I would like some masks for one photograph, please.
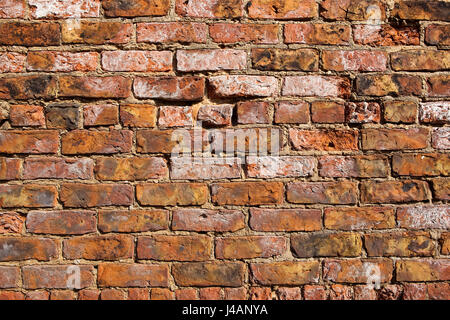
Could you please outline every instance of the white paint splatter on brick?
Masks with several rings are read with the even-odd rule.
[[[450,101],[441,101],[437,102],[420,103],[420,120],[424,122],[446,122],[450,121]]]
[[[399,226],[414,229],[450,229],[450,206],[435,206],[418,206],[402,208],[399,208],[397,214],[398,216]]]
[[[98,0],[29,0],[29,4],[31,8],[32,12],[32,16],[35,18],[66,18],[73,17],[71,18],[90,17],[99,17],[100,1]]]

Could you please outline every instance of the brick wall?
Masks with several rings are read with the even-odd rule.
[[[0,299],[450,299],[450,212],[449,201],[450,97],[450,1],[254,0],[0,0]],[[223,159],[223,144],[237,148]],[[174,154],[174,149],[193,154],[189,157]],[[231,134],[229,142],[220,138]]]

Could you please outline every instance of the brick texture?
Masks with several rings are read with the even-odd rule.
[[[450,296],[450,35],[450,1],[437,0],[0,0],[0,300],[247,300],[363,300],[448,300]]]

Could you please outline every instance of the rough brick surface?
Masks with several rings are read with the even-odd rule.
[[[0,0],[0,300],[269,300],[445,300],[450,298],[450,75],[450,1],[441,0]]]

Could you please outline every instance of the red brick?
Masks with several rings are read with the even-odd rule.
[[[148,289],[146,288],[132,288],[128,289],[128,300],[149,300],[150,298],[150,293]]]
[[[408,50],[410,51],[397,52],[391,54],[391,65],[394,70],[399,71],[431,71],[450,70],[450,52],[446,51],[426,50]]]
[[[426,123],[450,123],[450,101],[442,101],[440,102],[435,102],[421,103],[419,108],[420,112],[420,116],[419,118],[421,122]]]
[[[207,199],[208,191],[206,184],[196,183],[155,183],[153,184],[141,184],[136,186],[136,196],[138,201],[141,205],[164,206],[172,205],[173,206],[200,205],[205,203]]]
[[[428,199],[428,194],[430,194],[429,186],[425,181],[413,180],[403,180],[399,181],[363,181],[360,188],[361,190],[361,201],[364,203],[399,203],[423,201]]]
[[[440,128],[433,128],[432,135],[432,144],[433,148],[438,149],[450,149],[450,129],[447,127],[442,127]]]
[[[276,104],[275,107],[274,119],[275,123],[279,124],[290,123],[295,124],[308,123],[309,119],[309,104],[305,102],[291,101],[281,101]]]
[[[289,138],[295,150],[312,150],[329,151],[352,150],[358,150],[358,132],[355,130],[340,130],[342,129],[330,130],[326,129],[320,130],[312,130],[290,129],[289,132]]]
[[[384,104],[384,112],[383,116],[385,121],[395,123],[414,123],[416,120],[418,111],[417,104],[411,101],[403,101],[399,100],[397,101],[386,101]]]
[[[425,40],[427,44],[434,45],[441,45],[446,46],[450,45],[450,36],[449,38],[450,30],[450,25],[442,25],[432,24],[434,25],[429,25],[425,30]]]
[[[331,285],[331,286],[329,294],[330,300],[352,300],[353,296],[353,291],[351,286],[342,285],[338,284]]]
[[[280,287],[279,289],[278,287],[277,293],[280,300],[302,300],[301,288],[291,287]]]
[[[175,291],[176,299],[177,300],[198,300],[197,290],[192,288],[181,288],[183,289],[178,289]]]
[[[450,286],[448,283],[442,282],[439,282],[435,283],[427,283],[427,289],[429,297],[432,300],[449,300],[450,298]]]
[[[23,179],[89,179],[93,178],[94,161],[92,159],[84,158],[77,159],[63,158],[40,157],[38,158],[26,158],[23,167]]]
[[[355,207],[349,207],[347,208],[326,208],[324,211],[324,224],[327,229],[346,230],[359,230],[382,229],[394,228],[396,226],[395,211],[392,207],[363,207],[359,208]]]
[[[283,199],[283,184],[278,182],[237,182],[233,183],[219,183],[211,185],[211,190],[212,202],[219,205],[250,205],[273,204],[281,203]]]
[[[422,91],[422,80],[416,76],[400,74],[394,74],[376,75],[359,75],[356,79],[356,90],[357,94],[362,95],[383,97],[388,95],[399,96],[420,95]]]
[[[175,127],[191,127],[193,124],[193,112],[192,107],[186,106],[187,107],[175,106],[161,106],[159,109],[159,115],[158,124],[160,128]]]
[[[25,0],[4,0],[0,5],[0,18],[22,18],[25,16],[25,12],[26,8]]]
[[[20,169],[22,162],[20,159],[14,158],[8,158],[0,157],[0,180],[15,180],[19,178],[20,173]]]
[[[23,293],[15,291],[0,291],[0,301],[3,300],[24,300],[24,296]]]
[[[348,79],[334,76],[323,76],[318,75],[314,76],[286,76],[283,83],[282,94],[284,96],[307,96],[330,97],[347,97],[350,95],[351,87]]]
[[[66,211],[31,211],[27,214],[26,221],[27,231],[31,233],[62,235],[76,235],[96,232],[96,228],[97,222],[94,211]]]
[[[209,231],[224,232],[228,231],[232,232],[240,230],[244,228],[244,216],[242,212],[237,210],[227,210],[219,209],[215,210],[201,209],[175,209],[173,213],[172,230],[179,230],[203,232]]]
[[[191,0],[186,1],[182,0],[176,0],[176,5],[175,10],[178,15],[199,18],[237,18],[243,16],[244,4],[242,0],[199,0],[195,1]]]
[[[75,18],[95,17],[99,17],[100,1],[98,0],[66,0],[64,3],[56,0],[29,0],[29,3],[31,10],[32,17],[38,19],[44,18],[48,19],[57,18],[70,18],[77,17]]]
[[[118,107],[116,105],[106,104],[100,104],[98,105],[87,105],[83,107],[83,111],[84,125],[85,127],[92,126],[99,126],[114,125],[119,123]]]
[[[410,1],[400,1],[395,3],[394,9],[391,13],[391,16],[399,19],[410,20],[437,20],[450,21],[450,18],[447,13],[450,8],[450,4],[445,1],[425,1],[421,0],[417,1],[414,0]]]
[[[409,229],[448,229],[450,226],[450,207],[445,205],[422,205],[418,206],[403,207],[398,209],[397,214],[398,226]]]
[[[272,292],[271,288],[263,287],[251,287],[249,291],[249,299],[252,300],[271,300]]]
[[[121,121],[124,126],[133,127],[155,127],[156,125],[157,107],[152,105],[142,104],[129,104],[125,105],[120,105],[120,117]]]
[[[202,125],[207,126],[215,127],[224,126],[228,126],[232,124],[233,105],[229,104],[224,104],[220,105],[207,105],[201,106],[197,114],[197,122],[201,121]]]
[[[25,217],[21,216],[19,213],[13,212],[3,212],[1,213],[0,214],[0,234],[9,234],[7,233],[16,234],[22,234],[23,226],[25,221]]]
[[[63,97],[75,97],[98,98],[126,98],[131,95],[131,79],[120,76],[108,76],[104,77],[92,76],[63,76],[59,78],[59,95]]]
[[[39,289],[43,288],[62,289],[66,289],[70,287],[80,289],[93,286],[95,282],[94,273],[94,267],[90,265],[35,265],[31,266],[26,266],[22,267],[23,287],[27,289]],[[73,281],[73,277],[79,273],[79,281]]]
[[[447,259],[419,259],[417,260],[401,260],[396,263],[396,277],[397,281],[413,282],[428,281],[448,281],[450,278],[450,261]]]
[[[199,291],[199,296],[200,300],[221,300],[221,288],[219,287],[212,287],[208,288],[200,288]]]
[[[439,76],[435,76],[429,77],[427,81],[428,95],[434,97],[446,97],[450,96],[450,85],[449,87],[450,80],[450,76],[446,75],[437,75]]]
[[[294,256],[300,258],[323,257],[331,256],[348,257],[355,257],[361,255],[362,247],[362,243],[361,236],[356,233],[345,233],[341,232],[339,233],[316,233],[298,234],[291,236],[291,250]]]
[[[417,283],[405,283],[403,286],[403,291],[404,289],[403,296],[403,300],[428,300],[427,286],[425,284]]]
[[[134,157],[130,158],[98,158],[95,169],[97,179],[102,180],[114,180],[112,181],[128,180],[132,181],[136,180],[159,179],[166,178],[168,175],[168,168],[164,159],[155,157],[146,158],[142,157]]]
[[[357,285],[355,286],[354,287],[354,299],[357,300],[377,300],[378,298],[377,292],[373,286],[369,285]]]
[[[174,294],[171,290],[163,288],[152,288],[151,291],[150,300],[174,300]]]
[[[316,165],[314,158],[305,156],[287,156],[271,157],[267,156],[261,157],[247,157],[247,176],[255,178],[264,178],[287,177],[299,177],[312,176]]]
[[[67,133],[61,138],[62,150],[62,154],[109,154],[130,152],[132,145],[132,132],[128,130],[94,131],[84,130],[75,130]]]
[[[305,285],[304,288],[304,296],[305,300],[327,300],[328,294],[325,287],[320,285]]]
[[[287,238],[272,236],[273,237],[265,236],[244,236],[240,237],[223,237],[215,239],[215,257],[219,259],[240,259],[263,258],[267,258],[275,256],[279,256],[285,253],[287,249]]]
[[[212,252],[212,241],[211,237],[198,235],[194,236],[188,236],[157,235],[150,237],[139,237],[137,247],[137,258],[147,260],[176,261],[205,261],[210,259]]]
[[[244,281],[244,270],[245,265],[241,262],[193,262],[191,263],[180,263],[172,265],[172,272],[175,282],[178,286],[185,286],[206,287],[215,286],[238,287],[242,285]]]
[[[101,236],[73,237],[63,241],[63,257],[70,260],[78,259],[95,260],[116,260],[132,258],[134,250],[134,237],[127,235],[103,235]]]
[[[246,300],[247,294],[246,289],[244,288],[224,288],[224,300]]]
[[[323,279],[339,283],[366,283],[375,272],[381,277],[379,279],[381,283],[389,282],[392,278],[393,268],[393,264],[392,260],[386,258],[372,259],[363,259],[356,258],[352,259],[343,260],[333,259],[325,259],[323,267]]]
[[[273,44],[278,43],[278,34],[279,26],[272,24],[242,24],[220,23],[209,25],[210,36],[214,42],[221,43],[236,43],[240,42],[244,43],[265,44]]]
[[[122,291],[117,289],[103,289],[101,292],[100,296],[100,300],[125,300],[125,292]]]
[[[41,127],[45,125],[44,108],[40,106],[24,105],[11,105],[10,108],[10,121],[12,126],[33,126]]]
[[[350,123],[379,123],[381,116],[381,109],[379,104],[374,102],[360,102],[356,103],[354,102],[346,103],[346,121]]]
[[[52,290],[50,294],[50,300],[76,300],[76,294],[74,291],[68,290]]]
[[[275,77],[267,76],[258,76],[236,75],[225,75],[221,76],[209,77],[209,84],[213,95],[219,97],[225,98],[230,97],[267,97],[276,95],[278,91],[278,81]]]
[[[177,150],[182,151],[186,149],[191,150],[192,141],[192,131],[188,131],[191,135],[189,141],[186,141],[182,135],[178,136],[176,131],[172,130],[139,130],[136,135],[137,151],[141,153],[175,153]]]
[[[4,22],[0,24],[0,32],[3,36],[0,40],[0,44],[5,45],[30,46],[48,46],[59,45],[61,37],[60,27],[58,23],[42,22],[38,22],[34,23],[30,22]]]
[[[131,185],[123,184],[92,184],[70,183],[66,183],[61,186],[60,197],[61,202],[67,207],[86,207],[109,206],[118,206],[122,205],[127,206],[132,204],[134,197],[133,188]]]
[[[318,16],[318,11],[316,2],[313,0],[303,0],[299,1],[293,0],[274,0],[270,1],[262,0],[254,0],[249,4],[248,13],[250,18],[263,19],[297,19],[314,18]]]
[[[354,182],[346,181],[342,181],[340,182],[301,182],[288,184],[287,189],[287,201],[293,203],[318,204],[316,203],[327,204],[349,204],[356,203],[357,199],[357,195],[356,193],[357,187]]]
[[[317,71],[319,63],[319,55],[316,50],[308,49],[277,49],[265,48],[263,49],[252,49],[251,55],[253,67],[260,70],[271,71],[287,71],[291,70],[296,71]]]
[[[215,50],[178,50],[176,58],[177,62],[177,70],[182,71],[207,71],[230,70],[240,70],[246,68],[247,60],[247,56],[246,52],[242,50],[226,49],[217,49]]]
[[[434,240],[430,236],[429,232],[398,232],[383,233],[375,233],[364,235],[364,242],[368,257],[375,256],[387,256],[404,257],[427,256],[431,256],[434,254],[435,248]]]
[[[363,21],[375,19],[376,20],[384,20],[386,17],[386,7],[383,1],[375,0],[352,1],[350,0],[325,0],[320,3],[321,13],[322,17],[328,20],[345,20],[347,19],[351,21]]]
[[[162,16],[167,15],[170,7],[170,2],[163,0],[103,0],[102,5],[106,16],[111,17],[126,17],[149,16]]]
[[[343,103],[330,101],[316,101],[311,103],[311,115],[313,123],[343,123],[345,120],[345,106]]]
[[[27,54],[27,69],[31,71],[65,72],[78,71],[95,71],[97,68],[99,54],[95,52],[66,52],[44,51],[34,51]]]
[[[285,43],[307,44],[328,45],[345,45],[349,44],[351,31],[349,26],[337,24],[329,24],[319,23],[315,24],[309,23],[302,23],[298,24],[286,24],[285,26],[284,33]]]
[[[10,288],[15,288],[18,286],[18,282],[20,277],[20,270],[18,267],[8,266],[0,266],[0,287],[1,289]]]
[[[137,33],[137,42],[164,43],[176,42],[189,43],[205,43],[207,36],[207,25],[203,23],[175,22],[168,22],[166,23],[137,23],[136,29]]]
[[[316,209],[266,209],[250,208],[250,217],[249,224],[252,229],[258,231],[314,231],[322,229],[321,211]]]
[[[132,33],[132,23],[101,21],[81,20],[75,19],[64,20],[61,26],[62,40],[64,43],[77,44],[123,44],[130,41]]]
[[[26,293],[25,301],[26,300],[49,300],[50,295],[49,292],[45,291],[30,291]]]
[[[135,51],[132,50],[128,51],[104,51],[102,54],[102,68],[107,71],[116,71],[139,72],[163,72],[172,70],[172,53],[169,51]]]
[[[56,77],[48,75],[25,75],[27,76],[14,77],[0,78],[0,99],[35,99],[40,98],[47,100],[55,97],[57,90],[57,82]]]
[[[257,263],[250,264],[250,269],[253,276],[252,282],[263,285],[300,285],[308,283],[315,283],[319,281],[320,264],[316,261],[287,261],[285,262]]]
[[[319,158],[319,175],[325,177],[384,177],[388,176],[389,169],[388,158],[378,155],[369,155],[367,156],[324,156]]]
[[[169,223],[169,215],[167,211],[163,210],[132,210],[128,211],[122,210],[100,210],[98,213],[98,227],[101,232],[123,232],[127,233],[134,232],[156,231],[161,230],[168,229]]]
[[[425,128],[412,128],[408,129],[386,128],[379,128],[375,129],[362,129],[362,150],[396,150],[419,149],[426,148],[427,146],[428,135],[429,131]]]
[[[406,26],[392,26],[388,24],[375,25],[365,24],[359,24],[357,25],[353,25],[353,37],[355,43],[361,45],[384,46],[416,45],[420,45],[420,33],[418,27]]]
[[[335,50],[333,51],[324,51],[322,56],[323,66],[326,70],[339,71],[385,71],[387,66],[388,54],[382,51],[371,51],[363,50],[351,51]]]
[[[75,103],[55,103],[48,105],[45,109],[45,113],[47,124],[47,128],[63,129],[70,130],[77,129],[79,126],[79,119],[81,118],[79,109],[79,105]]]
[[[22,72],[25,70],[25,66],[26,56],[22,54],[14,52],[8,52],[4,53],[0,53],[0,73],[17,72]],[[0,16],[1,14],[1,7],[0,9]]]
[[[237,117],[238,123],[243,124],[262,124],[271,122],[271,114],[270,116],[271,107],[268,102],[263,102],[249,101],[247,102],[239,102],[237,105]]]
[[[170,176],[172,180],[206,180],[241,178],[241,163],[240,158],[205,158],[175,157],[171,157],[171,167]]]
[[[167,265],[141,264],[125,264],[103,263],[98,266],[98,285],[101,287],[168,287],[168,269]]]
[[[433,192],[433,198],[441,200],[450,200],[450,179],[446,178],[438,178],[432,180]]]
[[[57,191],[55,186],[45,185],[36,185],[27,184],[23,185],[0,185],[0,208],[10,208],[14,207],[18,208],[22,207],[29,208],[36,208],[53,207],[56,205]]]
[[[450,175],[450,155],[434,153],[426,153],[424,154],[395,154],[392,159],[392,164],[393,170],[397,175],[418,176],[434,176],[441,175],[446,176]]]
[[[172,100],[193,101],[200,100],[203,98],[205,87],[205,81],[203,78],[195,77],[137,77],[134,81],[133,88],[135,95],[139,98],[149,98],[165,100]]]
[[[40,261],[49,261],[57,257],[58,243],[52,239],[32,237],[2,237],[0,240],[0,247],[2,248],[0,251],[0,261],[4,262],[7,261],[20,261],[34,259]]]

